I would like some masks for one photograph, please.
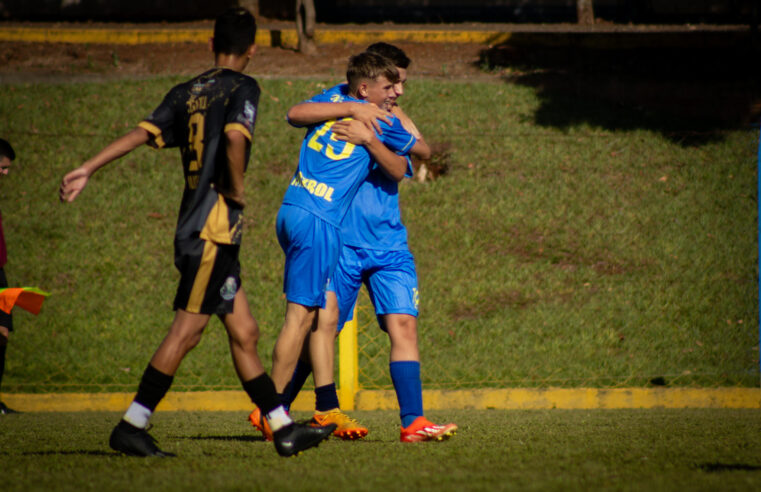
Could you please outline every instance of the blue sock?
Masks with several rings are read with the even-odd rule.
[[[401,423],[403,427],[407,427],[418,417],[423,415],[422,388],[420,369],[420,362],[416,361],[395,361],[390,363],[390,375],[396,392],[400,410]]]
[[[336,390],[335,383],[322,386],[315,388],[316,404],[316,411],[327,411],[335,408],[339,408],[339,404]]]
[[[290,410],[290,406],[295,399],[305,383],[309,375],[312,371],[312,367],[310,363],[302,361],[300,358],[292,376],[290,383],[286,387],[283,398],[283,404],[287,410]]]

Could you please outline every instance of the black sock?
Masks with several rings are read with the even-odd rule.
[[[316,402],[316,411],[328,411],[339,407],[339,403],[335,386],[335,382],[330,384],[315,388]]]
[[[291,380],[286,387],[282,400],[287,409],[289,408],[303,387],[308,377],[312,372],[312,367],[310,363],[299,359],[295,370]]]
[[[7,339],[4,339],[4,337],[0,336],[0,389],[1,389],[3,374],[4,373],[5,361],[7,343]]]
[[[139,385],[135,401],[153,412],[158,404],[168,391],[173,381],[173,376],[167,375],[159,371],[149,364],[146,369]]]
[[[262,415],[266,415],[276,408],[281,405],[281,401],[276,392],[275,387],[273,382],[266,372],[261,375],[248,381],[242,383],[244,389],[253,403],[261,410]]]

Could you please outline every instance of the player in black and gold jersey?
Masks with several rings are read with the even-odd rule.
[[[60,189],[60,200],[70,203],[80,194],[95,171],[144,144],[159,148],[180,147],[185,183],[175,237],[175,263],[182,276],[174,303],[176,314],[168,333],[154,354],[142,377],[135,399],[111,434],[110,447],[129,455],[164,457],[171,455],[160,450],[146,430],[150,416],[167,391],[184,356],[197,345],[211,315],[218,315],[226,326],[235,367],[245,390],[253,402],[267,413],[268,421],[275,431],[275,445],[279,454],[289,456],[316,445],[329,436],[335,427],[315,427],[294,423],[280,403],[272,381],[265,371],[256,349],[259,331],[240,283],[239,253],[244,197],[243,176],[249,158],[260,90],[255,79],[241,73],[254,53],[256,26],[253,16],[242,7],[228,10],[217,18],[211,43],[215,61],[215,67],[172,89],[157,108],[131,132],[116,140],[63,178]]]

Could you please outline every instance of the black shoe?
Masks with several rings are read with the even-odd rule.
[[[296,455],[303,451],[312,447],[316,447],[320,442],[329,437],[336,428],[336,424],[331,424],[326,426],[314,427],[308,424],[294,423],[274,433],[274,440],[276,449],[279,455],[286,457]]]
[[[0,415],[14,414],[18,414],[22,412],[20,412],[9,408],[2,402],[0,402]]]
[[[110,447],[116,451],[132,456],[170,457],[175,455],[160,450],[156,445],[156,441],[146,430],[135,427],[124,421],[120,421],[111,434],[109,442]]]

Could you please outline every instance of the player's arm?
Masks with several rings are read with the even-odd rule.
[[[403,179],[407,171],[408,163],[406,158],[397,154],[392,151],[382,142],[378,138],[372,130],[357,120],[344,120],[336,123],[330,128],[332,132],[338,140],[345,141],[357,145],[363,145],[375,160],[381,167],[388,177],[398,182]]]
[[[422,160],[428,160],[431,156],[431,150],[427,143],[421,138],[419,138],[410,150],[410,153],[416,157]]]
[[[78,196],[88,183],[90,177],[99,169],[109,163],[127,154],[136,148],[148,142],[150,138],[149,132],[141,127],[137,127],[125,135],[113,141],[93,157],[86,161],[80,166],[67,174],[63,178],[59,190],[59,199],[63,202],[71,202]]]
[[[398,105],[394,105],[391,110],[391,111],[400,121],[405,129],[417,139],[416,144],[410,149],[410,153],[419,159],[426,160],[431,157],[431,149],[425,141],[422,135],[412,120]]]
[[[311,125],[330,120],[349,117],[360,121],[367,126],[381,133],[380,125],[378,120],[382,120],[391,125],[390,113],[371,103],[345,102],[303,102],[290,108],[287,114],[288,121],[292,125],[298,127]]]
[[[245,135],[240,131],[236,130],[225,131],[226,152],[230,181],[229,185],[230,189],[226,190],[225,197],[234,201],[242,207],[245,205],[244,194],[244,181],[245,159],[246,152],[249,142]]]

